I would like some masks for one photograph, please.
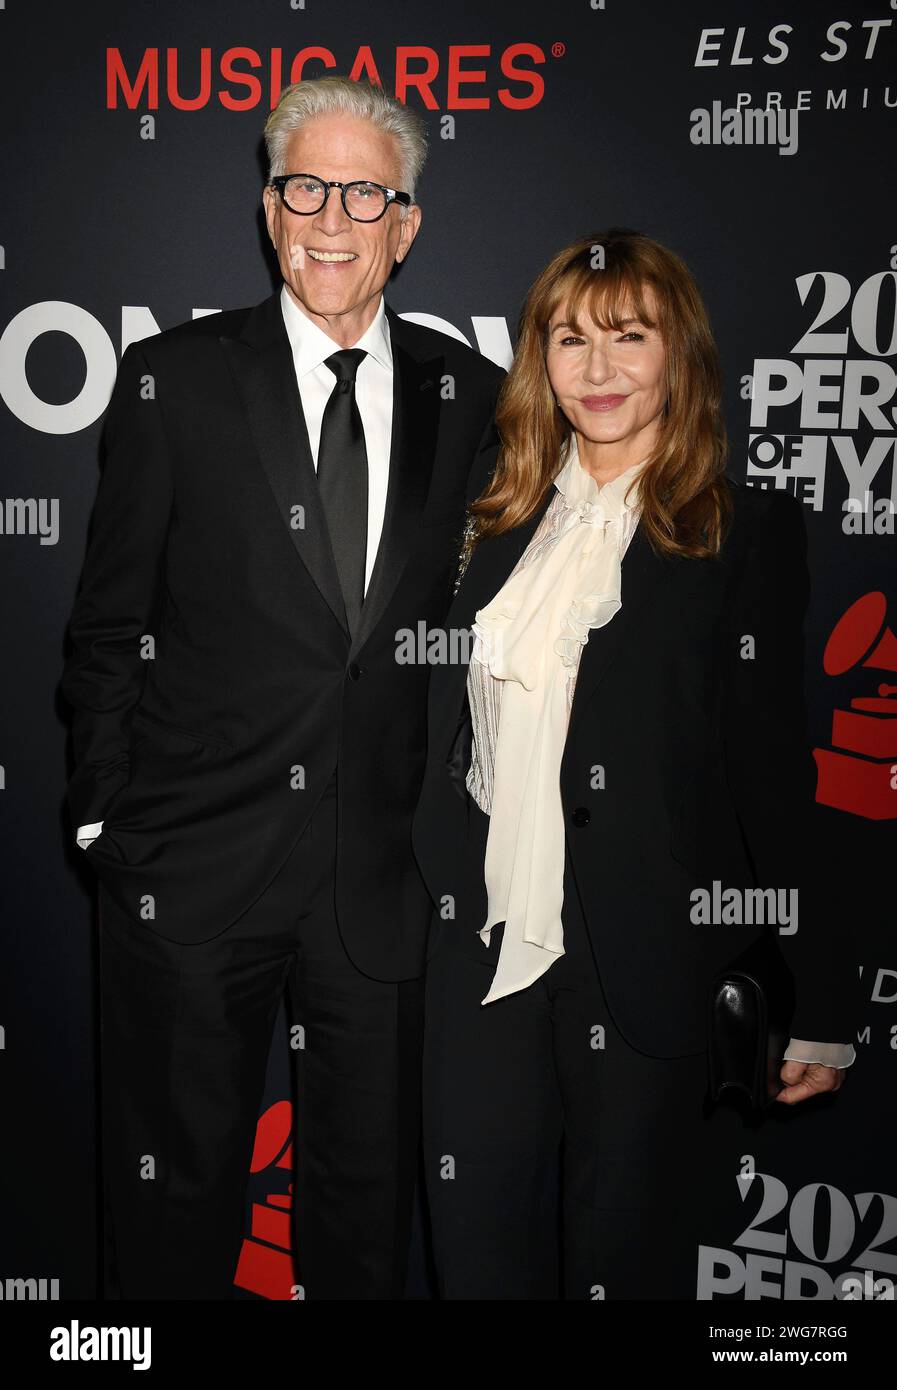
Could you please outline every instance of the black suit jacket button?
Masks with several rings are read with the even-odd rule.
[[[348,675],[351,680],[356,681],[360,678],[362,671],[356,662],[349,663],[348,671]]]
[[[591,818],[589,809],[583,807],[577,807],[572,814],[572,820],[575,827],[580,828],[589,824]]]

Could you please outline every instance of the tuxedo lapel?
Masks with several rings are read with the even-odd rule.
[[[376,558],[353,646],[353,654],[361,649],[382,616],[396,588],[408,558],[416,530],[425,505],[431,479],[440,415],[440,384],[444,363],[442,355],[421,358],[415,354],[400,317],[387,306],[386,313],[390,331],[393,360],[393,407],[388,486],[383,528]]]
[[[258,456],[297,554],[345,632],[349,632],[342,595],[320,496],[291,350],[282,315],[279,290],[251,310],[238,337],[219,336],[234,382],[247,414]],[[371,634],[395,590],[410,551],[413,534],[426,502],[437,439],[440,408],[439,384],[444,362],[443,356],[419,357],[397,314],[386,306],[393,353],[393,407],[388,488],[383,529],[352,652],[356,653]]]
[[[235,385],[246,411],[255,446],[292,544],[328,606],[348,636],[346,614],[322,505],[290,345],[280,307],[280,289],[249,312],[239,337],[219,336]]]

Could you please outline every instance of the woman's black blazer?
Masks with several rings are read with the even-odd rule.
[[[856,998],[846,987],[839,956],[847,930],[837,888],[813,855],[815,771],[805,734],[803,620],[809,593],[805,528],[800,504],[784,492],[753,489],[730,480],[734,518],[719,556],[712,560],[658,558],[638,526],[622,564],[622,608],[604,628],[592,630],[582,655],[560,776],[567,845],[606,996],[616,1023],[633,1046],[657,1057],[696,1053],[705,1046],[707,993],[712,975],[758,938],[764,926],[694,922],[697,889],[716,890],[780,889],[785,908],[797,891],[797,931],[775,934],[798,986],[792,1036],[819,1042],[846,1042],[854,1038]],[[465,663],[434,665],[430,683],[428,762],[414,829],[415,856],[435,904],[439,929],[459,931],[458,944],[483,958],[484,949],[476,933],[486,919],[481,852],[467,849],[471,801],[463,788],[470,742]],[[478,544],[446,620],[450,636],[471,628],[476,611],[491,600],[515,566],[545,509],[525,525]]]

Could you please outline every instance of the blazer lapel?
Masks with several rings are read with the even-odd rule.
[[[256,449],[294,548],[332,612],[348,636],[348,624],[319,491],[289,341],[283,321],[279,289],[250,312],[238,337],[219,336],[238,392],[245,407]]]
[[[656,555],[638,525],[622,562],[622,606],[611,622],[601,628],[591,630],[580,661],[569,728],[573,728],[612,663],[638,633],[646,608],[662,594],[664,581],[669,579],[670,564]],[[477,547],[446,620],[450,629],[470,629],[477,611],[492,599],[510,574],[531,539],[555,492],[551,488],[544,504],[528,522]],[[434,668],[430,690],[430,726],[433,757],[444,758],[451,748],[464,713],[467,667],[466,663]]]
[[[470,631],[477,612],[494,598],[513,570],[533,535],[554,495],[553,486],[536,514],[519,527],[486,540],[476,547],[446,620],[448,630]],[[434,754],[442,758],[451,746],[464,711],[468,665],[464,662],[434,668],[430,686],[430,725]],[[468,649],[472,649],[472,637]]]
[[[437,440],[441,401],[439,387],[444,365],[444,356],[420,357],[415,354],[401,318],[387,305],[386,312],[390,330],[393,358],[393,406],[388,486],[383,528],[376,558],[361,614],[361,620],[352,645],[352,653],[357,653],[370,636],[384,612],[396,588],[408,558],[417,526],[425,505],[430,483]]]
[[[587,703],[616,658],[639,629],[639,623],[644,609],[662,593],[662,581],[669,576],[669,565],[653,551],[639,524],[625,553],[622,564],[621,607],[609,623],[603,627],[591,630],[580,660],[570,721],[570,731],[576,726]]]

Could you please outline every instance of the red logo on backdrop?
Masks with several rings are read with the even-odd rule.
[[[897,684],[881,681],[874,696],[861,695],[850,700],[850,709],[836,709],[833,714],[832,747],[813,750],[818,771],[817,802],[872,820],[897,819]],[[886,624],[886,595],[874,590],[854,602],[837,622],[824,650],[823,665],[826,674],[837,677],[856,667],[897,673],[897,638]]]
[[[273,110],[284,86],[343,66],[331,50],[316,44],[291,53],[278,48],[261,51],[245,46],[227,48],[216,55],[209,46],[190,53],[176,48],[146,48],[129,70],[119,48],[106,49],[106,107],[116,110],[121,102],[134,111],[142,101],[148,111],[158,110],[161,102],[181,111],[195,111],[216,103],[231,111],[252,110],[266,100]],[[536,43],[520,42],[498,49],[489,44],[450,44],[443,53],[428,45],[398,45],[386,56],[394,70],[394,96],[404,104],[412,92],[427,110],[466,111],[491,109],[496,101],[507,110],[527,110],[541,103],[545,85],[538,67],[546,63],[546,51]],[[351,81],[365,78],[383,87],[377,58],[370,46],[362,45],[346,66]],[[565,46],[556,42],[551,49],[553,57],[563,57]],[[180,71],[182,57],[189,72]]]
[[[267,1194],[265,1201],[252,1203],[250,1235],[243,1240],[234,1282],[239,1287],[270,1300],[292,1300],[295,1282],[291,1251],[292,1181],[286,1191]],[[250,1169],[253,1174],[270,1167],[292,1171],[293,1157],[292,1132],[292,1104],[288,1101],[280,1101],[271,1106],[259,1119]]]

